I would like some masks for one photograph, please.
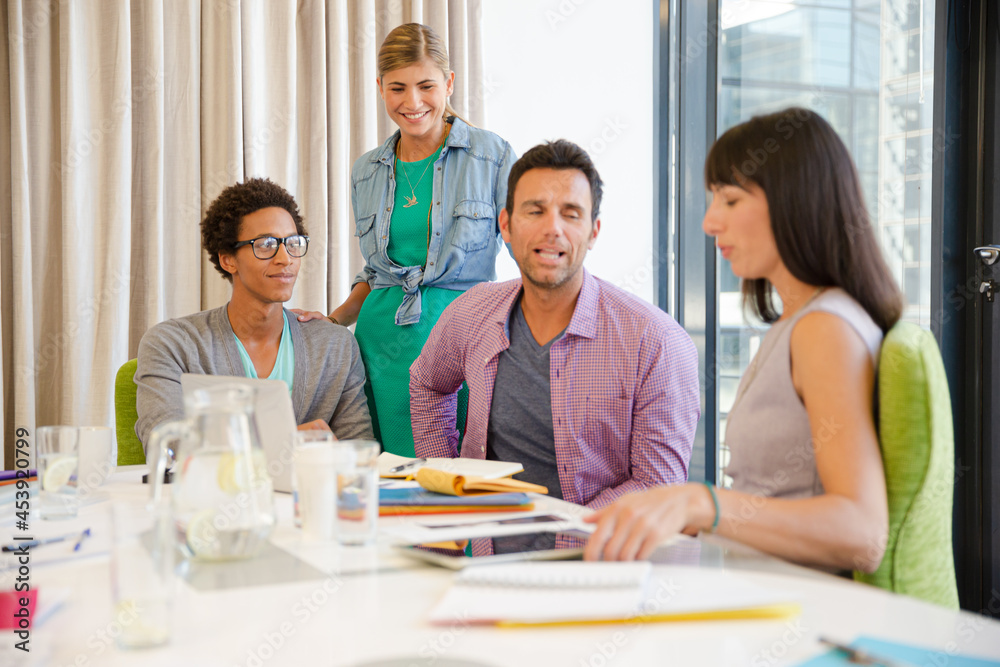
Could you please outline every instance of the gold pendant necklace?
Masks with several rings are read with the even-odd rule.
[[[407,203],[403,205],[404,208],[408,208],[417,204],[418,202],[414,186],[410,180],[405,168],[399,165],[400,161],[397,155],[397,171],[401,171],[411,189],[411,196],[406,196],[404,192],[403,196]],[[421,175],[416,184],[419,186],[429,167],[434,161],[430,160]]]
[[[396,171],[402,171],[407,183],[411,189],[411,196],[403,195],[406,202],[402,208],[408,208],[418,204],[418,200],[415,192],[415,188],[409,178],[405,168],[400,167],[401,161],[397,154],[396,159]],[[438,146],[438,150],[450,134],[451,125],[446,123],[444,133],[441,142]],[[434,160],[430,160],[426,166],[417,182],[417,186],[419,186],[430,165],[434,163]]]

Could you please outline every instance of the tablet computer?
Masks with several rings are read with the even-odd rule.
[[[582,558],[583,547],[556,548],[556,539],[561,533],[540,531],[533,533],[524,533],[514,536],[500,537],[494,538],[494,548],[501,552],[483,556],[471,556],[466,553],[465,545],[466,541],[435,542],[415,545],[395,545],[395,549],[406,556],[455,570],[481,565],[526,561],[555,560],[578,560]],[[575,538],[580,535],[572,534]]]
[[[578,559],[582,557],[583,547],[557,548],[558,536],[586,539],[590,531],[579,527],[579,523],[567,515],[556,513],[534,513],[520,516],[503,515],[493,518],[489,517],[471,521],[452,521],[417,524],[419,539],[394,547],[407,556],[452,569],[460,569],[474,565],[532,560]],[[492,537],[494,553],[484,556],[468,556],[465,547],[470,538]]]
[[[397,544],[410,545],[477,538],[495,538],[530,533],[560,533],[573,534],[585,538],[595,529],[596,525],[584,523],[579,517],[562,512],[529,511],[523,512],[479,513],[469,514],[429,516],[388,526],[381,530]]]

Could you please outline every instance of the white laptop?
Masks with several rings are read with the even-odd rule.
[[[186,400],[193,390],[235,384],[247,386],[256,390],[254,409],[258,432],[267,462],[268,470],[276,491],[291,492],[291,465],[294,434],[297,426],[287,384],[281,380],[253,379],[244,377],[192,374],[186,373],[181,375],[182,392]]]

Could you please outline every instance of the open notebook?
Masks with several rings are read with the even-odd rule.
[[[619,563],[615,562],[537,562],[476,568],[462,573],[431,613],[431,623],[452,624],[459,620],[472,623],[508,625],[546,625],[576,623],[639,622],[749,618],[782,618],[796,615],[800,611],[796,595],[782,590],[766,588],[732,574],[714,569],[673,566],[653,568],[650,562]]]

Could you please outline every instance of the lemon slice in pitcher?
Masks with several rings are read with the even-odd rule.
[[[226,453],[221,456],[217,470],[217,482],[220,489],[227,493],[233,494],[250,489],[253,482],[262,479],[266,476],[266,462],[262,452],[255,452],[250,455]]]
[[[77,457],[73,456],[64,456],[55,459],[46,466],[46,470],[42,479],[42,489],[48,491],[55,491],[68,484],[71,478],[75,473],[77,465]]]

